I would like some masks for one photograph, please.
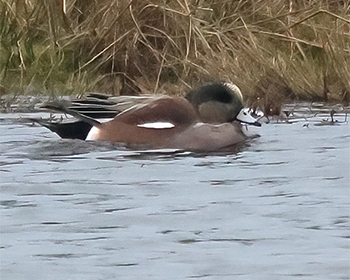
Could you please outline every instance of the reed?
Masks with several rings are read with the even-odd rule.
[[[281,104],[293,100],[309,100],[349,102],[350,82],[350,1],[327,0],[262,0],[232,1],[178,0],[174,1],[162,0],[99,0],[0,0],[0,92],[32,95],[41,94],[59,95],[82,94],[87,91],[101,91],[116,94],[136,94],[138,89],[145,93],[182,94],[199,84],[213,80],[228,80],[237,84],[243,91],[249,104],[261,108],[268,114],[277,113]]]

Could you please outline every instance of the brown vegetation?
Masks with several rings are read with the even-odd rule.
[[[39,93],[60,95],[77,94],[95,90],[117,94],[137,94],[139,89],[145,93],[182,94],[201,83],[216,80],[232,81],[238,85],[251,105],[260,107],[267,113],[277,113],[280,104],[294,99],[349,102],[350,84],[350,32],[349,1],[331,0],[250,0],[246,1],[224,0],[219,1],[193,0],[38,0],[0,0],[0,92],[35,95]]]

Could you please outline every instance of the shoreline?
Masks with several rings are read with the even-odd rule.
[[[158,0],[132,2],[125,0],[72,2],[28,0],[23,3],[13,0],[0,7],[0,11],[5,16],[0,25],[0,96],[15,93],[32,96],[82,96],[86,92],[94,91],[117,95],[153,94],[182,95],[193,88],[208,82],[223,80],[235,83],[244,94],[248,105],[272,115],[278,112],[282,104],[292,101],[323,101],[350,104],[350,17],[346,1],[287,1],[282,0],[262,1],[237,1],[218,3],[213,1],[179,2],[166,2]],[[63,10],[62,3],[68,4]]]

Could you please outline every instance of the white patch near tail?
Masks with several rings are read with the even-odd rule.
[[[167,129],[175,127],[175,125],[169,122],[152,122],[150,123],[139,124],[136,126],[143,128],[160,129]]]
[[[90,129],[90,130],[85,140],[90,141],[97,140],[99,137],[100,133],[100,129],[98,127],[94,126]]]

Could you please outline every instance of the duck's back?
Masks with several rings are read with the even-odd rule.
[[[112,120],[102,125],[102,127],[94,129],[88,137],[88,140],[102,140],[125,143],[128,145],[145,145],[148,147],[168,147],[176,135],[180,134],[189,127],[194,125],[198,120],[196,112],[191,104],[185,98],[163,96],[148,103],[135,106],[119,114]]]

